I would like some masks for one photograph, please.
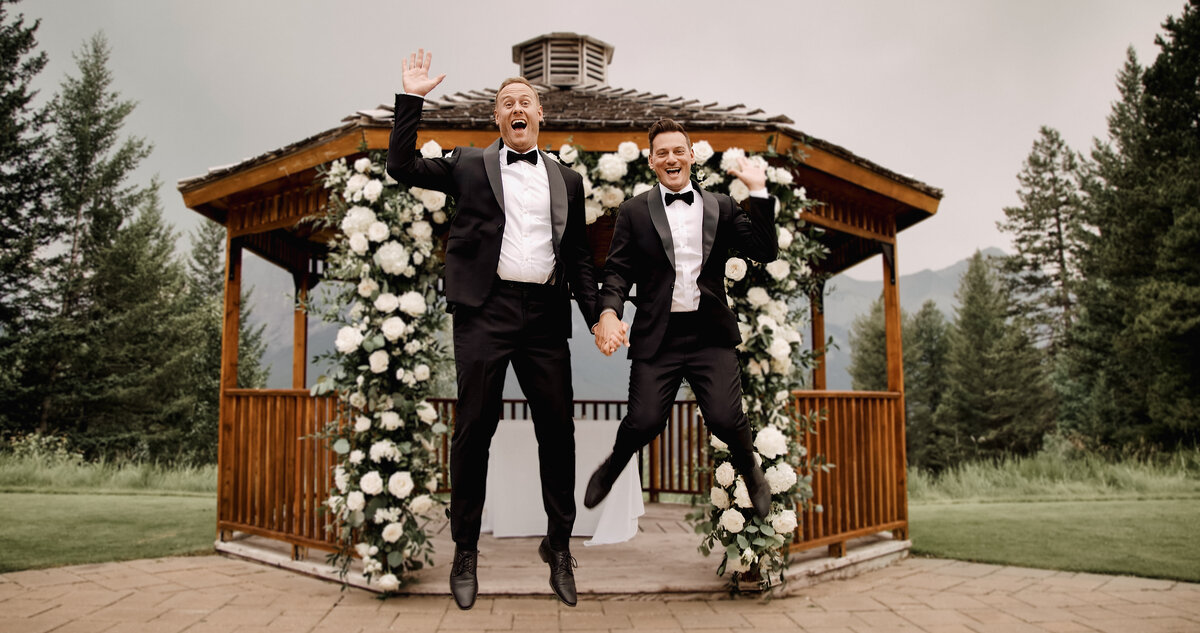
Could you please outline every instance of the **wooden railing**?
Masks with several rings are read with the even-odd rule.
[[[794,403],[800,415],[816,414],[812,432],[805,433],[802,440],[810,455],[818,456],[833,467],[825,471],[814,469],[811,473],[813,491],[812,506],[800,513],[800,526],[791,549],[797,551],[828,545],[831,556],[844,556],[847,541],[857,537],[892,530],[899,538],[907,538],[907,509],[905,432],[902,395],[894,392],[858,392],[802,391],[794,393]]]
[[[285,541],[296,547],[334,548],[334,540],[326,528],[330,518],[321,508],[328,497],[335,456],[322,439],[316,437],[337,414],[337,399],[333,397],[311,397],[307,390],[237,390],[225,390],[221,411],[218,501],[218,529],[223,539],[238,531]]]
[[[284,541],[296,548],[332,549],[334,545],[321,504],[328,498],[336,457],[317,436],[337,414],[337,400],[330,397],[313,398],[304,390],[237,390],[225,391],[220,432],[218,527],[223,539],[236,530]],[[903,409],[900,394],[876,392],[795,392],[793,403],[799,416],[817,412],[814,430],[801,437],[810,455],[819,455],[834,467],[812,472],[813,504],[821,506],[822,512],[811,508],[800,511],[801,525],[790,548],[793,552],[827,545],[832,555],[843,555],[848,539],[885,530],[907,535]],[[665,431],[639,454],[644,491],[656,502],[661,493],[707,496],[712,480],[707,448],[708,436],[694,401],[676,401]],[[625,414],[626,402],[592,400],[575,402],[574,416],[578,420],[621,419]],[[502,415],[506,419],[528,419],[526,402],[506,399]],[[456,402],[450,399],[432,400],[444,420],[452,426]],[[448,435],[438,450],[444,482],[448,482]]]

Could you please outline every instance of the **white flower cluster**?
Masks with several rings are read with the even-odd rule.
[[[336,392],[343,398],[349,415],[346,424],[332,426],[332,446],[341,457],[333,472],[337,492],[326,503],[338,520],[344,565],[352,548],[363,560],[363,572],[381,591],[395,591],[407,570],[414,568],[408,562],[397,564],[396,553],[405,561],[414,561],[429,552],[428,540],[413,531],[416,517],[428,517],[438,506],[438,437],[446,431],[436,408],[426,400],[435,375],[433,369],[447,358],[434,336],[445,319],[436,290],[440,268],[434,240],[434,226],[446,222],[446,195],[440,192],[403,187],[385,175],[381,160],[363,156],[348,166],[342,159],[327,166],[325,184],[344,205],[332,204],[331,217],[342,234],[329,258],[329,278],[350,282],[341,300],[349,310],[338,310],[331,318],[341,322],[334,343],[341,370],[317,383],[313,394]],[[425,158],[441,158],[444,150],[432,140],[420,149]]]

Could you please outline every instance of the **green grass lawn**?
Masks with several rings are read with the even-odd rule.
[[[1200,512],[1200,497],[1170,499],[1131,499],[978,503],[911,503],[909,510],[913,554],[999,564],[1063,570],[1119,574],[1200,582],[1200,542],[1196,538]]]
[[[215,497],[211,495],[85,494],[62,494],[3,492],[0,498],[0,573],[26,569],[211,552],[215,538]]]

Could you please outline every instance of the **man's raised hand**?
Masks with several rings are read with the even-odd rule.
[[[767,179],[765,170],[758,162],[742,157],[737,157],[738,167],[729,169],[728,172],[742,181],[751,192],[766,187]]]
[[[445,78],[445,74],[441,74],[433,78],[428,77],[433,53],[426,53],[423,48],[402,61],[403,77],[403,86],[405,93],[424,97]]]

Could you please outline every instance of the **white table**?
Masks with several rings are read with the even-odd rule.
[[[485,505],[482,520],[482,531],[491,531],[495,537],[545,536],[547,520],[542,501],[537,447],[532,420],[502,420],[492,441],[489,462]],[[604,501],[591,511],[583,506],[583,498],[591,474],[610,453],[619,420],[575,420],[576,467],[575,496],[577,511],[572,536],[592,536],[584,545],[612,544],[627,541],[637,533],[638,519],[644,512],[640,479],[635,460],[630,460]]]

